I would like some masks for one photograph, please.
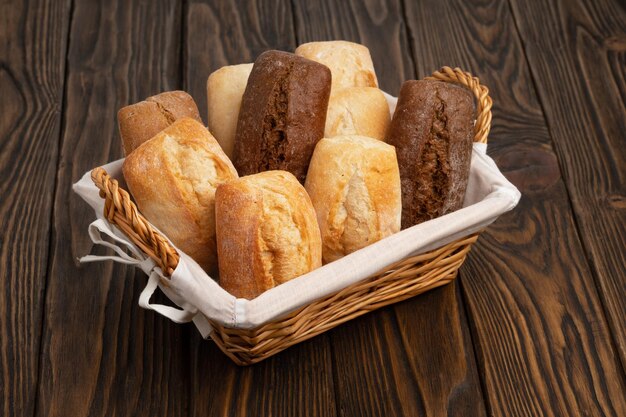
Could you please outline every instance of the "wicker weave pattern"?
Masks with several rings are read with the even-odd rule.
[[[170,276],[178,264],[180,258],[175,248],[170,245],[166,238],[153,228],[150,224],[139,212],[128,193],[123,189],[119,187],[118,181],[110,177],[103,168],[99,167],[91,171],[91,178],[100,191],[100,197],[105,199],[104,215],[109,222],[116,225],[122,231],[161,268],[165,275]]]
[[[478,236],[474,235],[450,244],[431,252],[407,258],[390,266],[384,271],[325,298],[312,303],[280,320],[249,330],[227,328],[215,323],[211,323],[214,329],[212,337],[221,350],[239,365],[249,365],[265,359],[295,344],[311,338],[354,318],[390,304],[398,302],[448,283],[456,277],[459,268]]]
[[[456,277],[458,270],[478,235],[474,235],[456,241],[430,252],[407,258],[366,279],[325,298],[316,301],[284,317],[254,329],[247,330],[230,328],[211,322],[214,330],[211,336],[223,352],[239,365],[247,365],[256,363],[283,350],[288,347],[317,335],[354,318],[376,309],[408,298],[448,283]],[[116,225],[161,268],[166,276],[171,276],[179,261],[179,255],[164,236],[154,229],[140,213],[127,192],[101,168],[95,168],[90,176],[100,191],[100,196],[105,199],[104,215],[109,222]],[[479,79],[457,68],[444,67],[427,78],[463,85],[472,91],[477,101],[477,116],[474,135],[474,142],[486,143],[491,124],[491,113],[492,101],[485,86],[480,85]]]

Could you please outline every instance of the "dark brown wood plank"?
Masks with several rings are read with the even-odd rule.
[[[444,3],[432,0],[416,3],[406,1],[406,15],[421,76],[443,65],[460,66],[474,73],[490,88],[495,103],[494,120],[489,151],[506,174],[524,193],[520,204],[513,212],[504,216],[484,232],[462,269],[462,289],[467,305],[490,414],[498,416],[577,415],[621,416],[626,414],[625,381],[584,252],[576,231],[572,211],[549,134],[508,5],[505,1],[493,1],[486,5],[478,1]],[[542,26],[542,36],[553,36],[551,25]]]
[[[207,122],[207,105],[206,84],[209,74],[223,66],[253,62],[261,52],[271,49],[293,51],[295,47],[291,6],[288,0],[270,1],[245,1],[241,0],[207,1],[191,0],[188,5],[187,12],[185,55],[185,87],[196,101],[203,120]]]
[[[92,210],[71,191],[71,185],[87,170],[122,156],[115,115],[118,108],[152,94],[179,87],[181,5],[177,2],[133,3],[122,1],[112,1],[98,4],[75,3],[71,23],[68,59],[66,100],[64,108],[65,128],[63,134],[57,191],[54,206],[54,230],[41,355],[41,374],[37,414],[46,416],[155,415],[187,416],[189,407],[188,358],[190,326],[180,326],[136,306],[139,293],[146,280],[144,274],[111,262],[78,266],[75,258],[90,252],[91,244],[87,235],[87,224],[95,218]]]
[[[401,84],[404,80],[414,78],[414,65],[411,58],[407,35],[399,0],[340,1],[330,1],[310,2],[299,0],[293,2],[297,27],[296,35],[299,44],[308,42],[340,39],[364,44],[369,48],[373,58],[380,88],[393,95],[397,95]]]
[[[626,259],[626,5],[615,0],[589,1],[568,1],[510,2],[518,26],[537,91],[544,110],[564,178],[573,206],[577,224],[587,255],[591,260],[597,284],[612,331],[621,356],[622,366],[626,368],[626,277],[624,269]],[[553,32],[551,36],[540,36],[538,27],[550,27]]]
[[[66,47],[70,5],[69,1],[55,2],[34,1],[30,2],[3,2],[0,6],[0,141],[0,217],[2,226],[0,232],[0,416],[32,416],[37,392],[38,364],[50,237],[52,204],[55,185],[61,117],[59,110],[62,104]]]
[[[295,346],[259,364],[245,368],[237,367],[210,341],[204,341],[198,335],[194,335],[191,350],[192,396],[191,411],[193,415],[217,415],[330,416],[336,413],[331,352],[328,337],[324,335]],[[198,103],[204,118],[206,119],[206,80],[211,72],[225,65],[253,62],[257,55],[267,49],[295,50],[295,42],[290,1],[283,0],[278,2],[247,1],[201,2],[196,0],[189,3],[185,18],[187,31],[185,49],[186,84]]]
[[[459,297],[455,296],[454,284],[395,306],[384,309],[343,325],[330,334],[335,363],[337,399],[341,415],[412,415],[433,415],[480,416],[486,414],[463,305]],[[396,95],[402,81],[416,77],[399,1],[336,2],[332,1],[317,2],[295,1],[298,41],[302,43],[319,40],[345,39],[365,44],[370,49],[382,89]]]
[[[191,415],[206,416],[330,416],[336,415],[332,357],[327,335],[321,335],[313,339],[294,346],[257,364],[247,367],[239,367],[223,355],[213,342],[201,340],[194,344],[191,358],[193,370],[191,410]]]
[[[405,349],[397,322],[394,316],[393,308],[385,308],[343,324],[329,333],[333,349],[335,367],[336,395],[340,416],[396,416],[400,415],[415,416],[426,416],[425,396],[421,389],[426,381],[421,381],[412,373],[410,355]],[[412,305],[411,301],[404,301],[403,305]]]
[[[485,416],[485,408],[468,328],[457,284],[454,283],[344,324],[330,333],[335,363],[337,398],[341,415],[420,416],[440,415],[469,416]]]
[[[458,280],[452,284],[421,295],[421,299],[400,304],[394,307],[411,371],[417,382],[422,399],[425,415],[477,416],[486,415],[484,397],[480,385],[480,381],[463,300],[460,294]],[[409,412],[404,415],[415,415]]]

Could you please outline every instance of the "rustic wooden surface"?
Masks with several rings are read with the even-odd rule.
[[[0,13],[0,220],[0,416],[200,416],[217,415],[396,416],[626,416],[626,102],[626,8],[619,0],[481,0],[220,1],[65,1],[1,2]],[[121,156],[115,117],[117,108],[163,90],[184,88],[194,96],[206,121],[206,77],[221,65],[248,62],[265,49],[291,50],[301,42],[339,38],[365,43],[372,52],[382,88],[395,95],[403,80],[422,77],[443,65],[460,66],[476,74],[490,87],[495,106],[489,153],[524,194],[519,206],[483,232],[455,283],[356,319],[254,366],[237,368],[210,342],[202,340],[191,325],[176,325],[135,305],[146,276],[116,264],[77,265],[76,258],[93,250],[85,230],[93,215],[69,188],[88,169]]]

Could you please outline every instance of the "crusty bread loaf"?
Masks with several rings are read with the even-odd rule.
[[[216,195],[216,218],[220,284],[235,297],[252,299],[269,289],[321,266],[321,245],[320,234],[313,207],[305,190],[293,175],[284,171],[267,171],[223,184],[218,187]]]
[[[439,81],[405,81],[402,86],[394,115],[387,134],[387,142],[396,147],[401,176],[403,201],[402,228],[406,228],[461,208],[468,180],[472,146],[472,137],[475,118],[475,105],[472,93],[466,88]]]
[[[214,201],[215,191],[219,184],[237,178],[237,172],[217,142],[202,124],[190,118],[181,118],[140,146],[125,159],[123,166],[124,177],[141,213],[179,248],[194,259],[201,267],[211,274],[216,272],[215,212]]]
[[[389,107],[384,95],[378,88],[368,87],[352,87],[340,90],[331,95],[328,107],[324,137],[328,138],[341,135],[359,135],[384,140],[390,120]]]
[[[344,41],[326,41],[324,42],[313,42],[300,45],[295,51],[296,55],[302,56],[325,65],[330,68],[332,75],[332,93],[348,87],[378,87],[378,83],[370,53],[368,48],[360,44]]]
[[[390,235],[400,230],[401,199],[399,170],[394,147],[378,140],[361,136],[353,135],[322,139],[317,145],[312,158],[307,177],[305,187],[315,208],[322,237],[324,262],[328,263]]]
[[[208,128],[220,144],[228,157],[232,158],[233,149],[238,117],[242,99],[253,63],[236,65],[225,66],[212,73],[209,77],[207,81],[208,123]]]
[[[126,155],[130,154],[133,150],[182,117],[189,117],[201,122],[197,106],[192,97],[184,91],[169,91],[150,97],[143,101],[121,108],[118,112],[118,124],[124,150]]]
[[[287,52],[275,51],[266,51],[259,56],[255,62],[243,97],[239,116],[233,155],[233,163],[242,176],[269,170],[286,170],[293,174],[303,183],[315,144],[323,137],[325,120],[330,92],[331,76],[329,69],[323,65]]]

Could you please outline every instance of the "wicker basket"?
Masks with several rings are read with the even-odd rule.
[[[368,278],[312,303],[283,317],[253,329],[239,329],[226,327],[210,320],[213,330],[211,337],[225,354],[239,365],[249,365],[267,358],[295,344],[313,337],[345,322],[379,308],[408,298],[446,284],[453,280],[471,247],[477,238],[476,234],[461,239],[429,252],[407,258],[388,267]],[[179,261],[179,254],[159,232],[154,229],[140,213],[127,192],[101,168],[95,168],[90,175],[100,191],[100,196],[105,199],[104,214],[110,223],[114,224],[124,233],[159,266],[166,276],[171,276]],[[460,70],[445,67],[426,78],[463,85],[472,91],[476,98],[477,108],[477,120],[475,125],[474,142],[486,143],[491,123],[491,99],[488,95],[488,89],[480,84],[478,78]]]

